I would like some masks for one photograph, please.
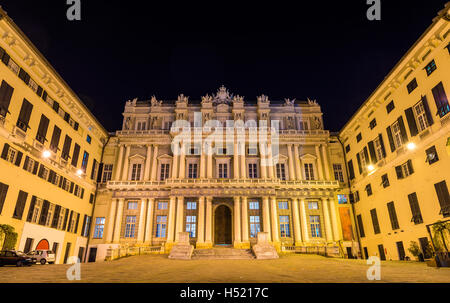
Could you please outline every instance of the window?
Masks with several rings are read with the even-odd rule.
[[[157,238],[165,238],[166,236],[166,230],[167,220],[167,216],[157,216],[156,237]]]
[[[167,210],[168,208],[168,203],[166,202],[158,202],[158,204],[157,209],[160,210]]]
[[[48,129],[49,123],[49,119],[44,115],[42,115],[41,118],[36,137],[36,140],[42,144],[44,144],[46,140],[46,136]]]
[[[333,168],[335,180],[340,182],[344,182],[344,179],[342,165],[340,164],[333,164]]]
[[[196,163],[189,163],[188,170],[188,178],[193,179],[199,178],[198,177],[198,164]]]
[[[311,163],[306,163],[304,164],[305,174],[305,179],[308,180],[314,180],[314,175],[313,164]]]
[[[258,210],[259,208],[259,202],[257,201],[250,201],[249,204],[249,209],[254,210]]]
[[[8,190],[9,186],[0,182],[0,215],[2,212],[3,208],[6,197]]]
[[[249,147],[247,150],[247,154],[252,156],[256,156],[258,153],[258,149],[255,147]]]
[[[50,226],[52,217],[53,214],[55,209],[55,205],[53,204],[49,204],[49,205],[46,218],[44,225],[46,226]]]
[[[187,210],[196,210],[197,208],[197,202],[187,202]]]
[[[248,166],[248,172],[249,178],[257,178],[257,164],[255,163],[249,163]]]
[[[57,153],[60,139],[61,135],[61,129],[55,125],[54,128],[50,144],[50,149],[55,153]]]
[[[64,229],[63,225],[64,223],[64,219],[67,214],[67,209],[63,208],[62,207],[59,214],[58,223],[57,221],[57,226],[56,228],[60,230],[62,230]],[[103,234],[103,231],[102,232]]]
[[[114,164],[105,164],[103,168],[103,172],[102,183],[105,183],[111,180],[112,179],[113,165]]]
[[[396,167],[396,171],[397,177],[398,179],[402,179],[407,177],[414,173],[414,172],[411,159],[410,161],[409,159],[407,162],[401,165]]]
[[[359,202],[360,200],[360,198],[359,191],[355,191],[354,195],[355,199],[355,202]]]
[[[395,122],[392,126],[392,133],[394,141],[395,147],[398,148],[402,146],[404,144],[403,139],[401,132],[400,124],[397,122]]]
[[[69,136],[66,135],[63,148],[61,155],[62,158],[67,161],[68,160],[71,146],[72,140]]]
[[[283,163],[277,163],[276,166],[277,178],[282,180],[286,180],[286,175],[285,164]]]
[[[345,148],[346,153],[349,153],[351,149],[350,146],[351,145],[347,145]]]
[[[89,233],[89,229],[91,220],[91,217],[86,215],[84,217],[82,231],[81,236],[86,237],[88,237]]]
[[[387,112],[388,114],[394,110],[395,108],[395,106],[394,101],[391,101],[386,107]]]
[[[101,239],[103,238],[104,226],[105,222],[105,218],[103,217],[97,217],[96,220],[95,225],[93,238],[96,239]]]
[[[228,167],[227,163],[220,163],[219,166],[219,178],[228,178]]]
[[[72,159],[71,165],[75,167],[77,167],[78,163],[78,161],[80,150],[80,146],[76,143],[75,142],[74,149]]]
[[[357,142],[359,143],[362,139],[362,135],[363,134],[359,133],[356,138]]]
[[[163,181],[169,178],[169,176],[170,164],[166,163],[165,165],[164,163],[162,164],[161,165],[160,180]]]
[[[88,163],[89,155],[89,153],[85,151],[83,155],[82,163],[81,167],[84,172],[86,172]]]
[[[382,177],[382,181],[381,186],[382,184],[383,188],[386,188],[390,186],[389,177],[388,179],[388,174],[384,174]]]
[[[309,129],[308,122],[306,121],[300,121],[299,124],[299,130],[307,130]]]
[[[128,201],[127,209],[130,210],[137,210],[138,206],[138,202],[136,201],[130,201],[129,203]]]
[[[373,225],[374,232],[375,234],[379,234],[380,232],[380,228],[378,219],[376,209],[373,209],[370,211]]]
[[[126,222],[124,238],[134,238],[135,236],[135,230],[136,220],[136,216],[126,216]]]
[[[441,118],[445,116],[446,114],[450,112],[450,108],[447,97],[445,92],[444,87],[442,82],[441,82],[433,88],[432,91],[438,111],[438,113]]]
[[[348,202],[348,200],[347,195],[337,195],[338,199],[338,204],[347,204]]]
[[[283,239],[284,238],[290,237],[290,231],[289,216],[281,216],[279,217],[280,221],[280,235]]]
[[[446,181],[442,181],[442,182],[435,184],[435,188],[441,208],[440,214],[444,216],[445,217],[449,217],[450,215],[450,197]]]
[[[415,78],[407,85],[407,89],[409,94],[416,89],[418,85],[417,82],[416,78]]]
[[[19,128],[25,132],[26,132],[29,127],[28,123],[29,123],[30,118],[33,107],[33,105],[25,99],[24,98],[22,105],[16,125]]]
[[[418,102],[413,108],[413,112],[416,120],[417,129],[419,133],[423,131],[429,127],[430,125],[428,121],[427,115],[423,101]]]
[[[136,130],[146,130],[146,122],[140,121],[142,122],[137,122],[137,125]]]
[[[366,185],[365,190],[367,194],[367,196],[371,196],[373,194],[371,184],[367,184],[369,185]]]
[[[376,119],[375,119],[371,120],[371,121],[369,125],[370,129],[373,130],[377,125]]]
[[[0,116],[5,117],[8,112],[9,107],[12,96],[14,90],[7,82],[3,80],[0,87]]]
[[[90,145],[92,141],[92,139],[90,135],[89,135],[88,134],[86,140]]]
[[[348,163],[349,175],[349,179],[351,180],[355,179],[355,175],[354,168],[352,160],[351,159]]]
[[[435,146],[432,146],[432,147],[426,150],[427,161],[429,165],[430,165],[438,161],[439,161],[439,159]]]
[[[414,222],[416,225],[419,224],[423,223],[423,219],[421,213],[421,212],[418,201],[417,194],[415,193],[411,193],[413,194],[408,195],[408,198],[411,210],[412,216],[411,222]]]
[[[392,229],[395,230],[399,229],[399,225],[395,209],[394,202],[391,202],[387,204],[387,206],[391,223]]]
[[[427,72],[427,76],[431,75],[436,69],[437,68],[434,60],[433,59],[430,63],[429,62],[425,68],[426,72]]]
[[[360,152],[357,154],[357,158],[358,162],[359,173],[362,174],[367,171],[367,167],[370,163],[367,147],[363,147],[365,148]]]
[[[1,158],[17,166],[20,166],[23,155],[23,153],[11,147],[9,144],[5,143],[1,156]]]
[[[186,232],[188,232],[191,239],[196,237],[196,216],[186,216]]]
[[[318,210],[319,208],[318,202],[314,201],[310,201],[312,202],[308,202],[308,209],[313,210]]]
[[[381,133],[373,142],[373,144],[374,154],[376,158],[376,162],[378,162],[384,158],[386,157],[386,153]],[[371,144],[369,142],[369,149],[371,148]]]
[[[320,217],[321,216],[315,215],[311,216],[310,215],[310,220],[311,234],[312,238],[320,238],[321,236]]]
[[[365,236],[364,228],[361,215],[358,215],[357,218],[358,225],[360,234],[361,239],[362,238],[366,237]]]
[[[26,203],[27,197],[28,197],[28,193],[21,191],[20,190],[18,197],[13,215],[13,218],[21,220],[22,218]]]
[[[260,232],[260,216],[250,216],[250,238],[256,238],[258,233]]]
[[[136,163],[132,165],[132,169],[131,178],[132,181],[136,181],[141,180],[141,174],[142,164],[138,163]]]
[[[282,202],[278,202],[278,208],[281,209],[285,209],[285,210],[289,209],[288,204],[288,202],[284,201]]]

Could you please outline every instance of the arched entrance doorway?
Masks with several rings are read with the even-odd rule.
[[[49,243],[46,239],[42,239],[44,240],[41,240],[38,244],[36,248],[36,250],[49,250]]]
[[[232,245],[232,229],[231,220],[232,222],[231,212],[230,208],[225,205],[221,205],[216,208],[215,213],[215,235],[214,239],[216,245]]]

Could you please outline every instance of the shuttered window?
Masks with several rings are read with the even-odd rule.
[[[415,78],[407,85],[407,89],[409,94],[417,88],[418,86],[416,78]]]
[[[440,214],[444,216],[445,217],[449,217],[450,215],[450,197],[446,181],[442,181],[442,182],[435,184],[435,188],[441,208]]]
[[[89,153],[85,151],[84,152],[82,162],[81,168],[82,168],[84,172],[87,172],[87,167],[89,159]]]
[[[78,163],[78,161],[80,150],[80,146],[76,143],[75,143],[72,159],[72,166],[77,167]]]
[[[362,238],[366,237],[365,236],[364,228],[361,215],[358,215],[357,217],[358,225],[361,239]]]
[[[2,212],[3,206],[5,201],[9,186],[5,184],[0,182],[0,215]]]
[[[61,157],[65,160],[67,161],[68,160],[71,146],[72,140],[68,135],[66,135],[62,152]]]
[[[411,222],[414,222],[416,225],[419,224],[423,223],[423,219],[421,213],[418,201],[417,194],[415,193],[411,193],[413,194],[408,195],[408,198],[412,214],[412,217]]]
[[[60,149],[58,148],[61,134],[61,129],[55,125],[51,141],[50,145],[50,149],[55,153]]]
[[[33,107],[33,106],[30,102],[25,99],[24,98],[22,105],[16,125],[21,129],[26,132],[29,127],[29,122]]]
[[[394,202],[391,202],[387,204],[388,211],[391,223],[392,229],[395,230],[399,229],[399,225],[394,204]]]
[[[14,89],[5,81],[3,80],[0,87],[0,116],[1,116],[5,117],[8,112],[9,114],[9,111],[8,111],[10,103]]]
[[[39,224],[45,226],[47,221],[47,218],[50,206],[50,202],[46,200],[43,203],[43,205],[39,221]]]
[[[13,218],[20,220],[22,219],[23,213],[25,208],[26,202],[28,195],[28,193],[21,191],[20,190],[18,197],[13,215]]]
[[[376,209],[373,209],[370,211],[373,225],[375,235],[380,233],[380,228],[378,219]]]
[[[49,123],[49,119],[44,115],[42,115],[41,118],[37,133],[36,138],[36,140],[43,144],[46,140],[46,137],[48,129]]]
[[[441,118],[444,117],[449,111],[450,113],[450,108],[448,100],[445,92],[444,87],[442,82],[441,82],[433,88],[432,91],[438,111],[437,115],[438,114]]]
[[[351,180],[355,179],[355,175],[354,168],[352,160],[351,159],[348,163],[349,175],[350,180]]]

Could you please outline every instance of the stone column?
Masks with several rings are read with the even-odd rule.
[[[202,145],[200,159],[200,178],[203,179],[206,177],[206,166],[205,152],[203,148],[203,143]]]
[[[289,167],[289,180],[295,180],[296,178],[296,176],[294,168],[294,160],[292,152],[292,145],[290,144],[286,147],[288,147]]]
[[[315,148],[317,159],[317,168],[319,180],[324,180],[322,165],[321,156],[319,145],[316,145]]]
[[[172,243],[174,240],[175,220],[175,219],[176,197],[170,197],[169,213],[168,228],[167,227],[168,232],[167,237],[167,241],[168,243]]]
[[[245,141],[244,141],[242,145],[240,146],[241,152],[240,150],[241,156],[240,154],[241,164],[240,162],[241,170],[240,177],[243,179],[247,179],[247,171],[246,158]]]
[[[240,205],[240,197],[234,197],[234,245],[235,249],[240,247],[241,239],[241,224]]]
[[[116,181],[120,181],[121,179],[121,173],[123,158],[124,149],[124,145],[120,145],[119,148],[119,153],[117,161],[117,165],[116,169],[115,178]]]
[[[157,180],[157,176],[158,160],[158,145],[156,145],[154,146],[153,155],[153,161],[151,171],[151,179],[152,181],[156,181]]]
[[[108,242],[112,242],[113,240],[114,224],[115,214],[117,206],[117,200],[119,199],[113,198],[111,202],[111,204],[108,219],[108,224],[106,237],[106,241]]]
[[[147,209],[147,215],[145,231],[145,238],[144,242],[152,242],[153,235],[153,215],[155,200],[154,198],[150,198],[148,202]]]
[[[145,223],[145,219],[146,209],[147,199],[141,199],[141,206],[139,218],[138,235],[138,242],[142,242],[144,241]]]
[[[198,231],[197,242],[198,244],[202,244],[206,241],[204,239],[205,231],[205,199],[202,195],[202,197],[199,197],[198,216]]]
[[[207,177],[208,179],[212,179],[213,177],[213,152],[212,141],[210,146],[209,144],[207,150],[208,150],[207,157]]]
[[[301,167],[300,159],[299,154],[299,145],[295,145],[294,148],[295,165],[296,173],[296,179],[298,180],[302,180]]]
[[[260,169],[261,175],[260,173],[260,178],[265,179],[267,178],[267,168],[266,164],[267,154],[267,150],[265,150],[265,144],[260,144]]]
[[[124,181],[128,180],[128,176],[129,158],[131,146],[129,145],[127,145],[126,148],[125,157],[123,165],[122,177],[122,181]]]
[[[119,243],[120,239],[121,229],[122,221],[122,217],[124,205],[124,199],[122,198],[120,198],[118,203],[117,210],[116,218],[115,223],[114,234],[114,238],[113,242],[115,243]]]
[[[324,162],[324,167],[326,180],[331,180],[330,175],[330,168],[328,160],[327,146],[326,145],[322,145],[322,150]]]
[[[301,218],[303,242],[307,242],[309,241],[308,224],[306,212],[305,201],[302,197],[302,199],[300,199],[300,216]]]
[[[274,162],[272,156],[272,146],[269,142],[268,147],[268,165],[267,167],[268,171],[268,175],[269,179],[274,179],[274,175],[275,177],[276,175],[275,171],[276,167],[274,164]]]
[[[242,216],[241,214],[242,222],[242,242],[248,243],[249,241],[249,232],[248,213],[248,204],[247,197],[242,197]]]
[[[147,145],[147,151],[145,163],[144,175],[144,179],[142,180],[146,181],[150,180],[150,174],[151,156],[151,145]]]
[[[263,208],[262,206],[263,214],[263,232],[267,232],[268,234],[268,241],[271,241],[271,237],[270,220],[269,198],[270,197],[263,197]]]
[[[275,243],[279,242],[279,235],[278,222],[277,203],[276,197],[272,197],[271,200],[271,206],[272,232],[272,241]]]
[[[186,177],[186,152],[185,147],[186,147],[183,143],[180,156],[179,171],[178,179],[185,179]]]
[[[212,244],[212,197],[206,197],[206,212],[205,231],[205,240],[206,244]]]
[[[300,246],[302,245],[302,241],[300,225],[299,210],[298,204],[298,200],[299,199],[296,198],[292,199],[292,206],[294,229],[295,244],[296,246]]]
[[[175,238],[175,242],[178,242],[179,238],[179,233],[184,231],[184,197],[178,197],[177,209],[176,214],[176,227]]]
[[[327,242],[329,242],[333,240],[332,232],[331,227],[329,212],[327,200],[324,198],[322,198],[322,202],[323,214],[325,226],[326,234],[326,238]]]
[[[179,153],[180,151],[178,150],[177,152],[176,149],[173,153],[172,166],[172,179],[178,179],[178,169]]]
[[[234,154],[233,158],[234,170],[234,177],[235,179],[239,179],[240,178],[239,169],[239,158],[238,143],[236,142],[234,142]]]
[[[334,241],[338,241],[339,239],[339,234],[337,217],[336,210],[336,206],[334,198],[329,198],[330,206],[330,210],[332,227],[334,239]]]

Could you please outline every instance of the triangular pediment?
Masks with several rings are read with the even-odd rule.
[[[135,154],[131,156],[128,158],[131,160],[145,160],[145,157],[139,154]]]
[[[316,160],[317,158],[316,156],[308,153],[303,155],[300,158],[303,160]]]
[[[158,160],[167,159],[171,159],[174,157],[168,154],[164,154],[159,156],[158,155]]]

